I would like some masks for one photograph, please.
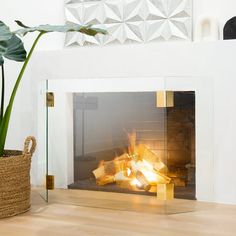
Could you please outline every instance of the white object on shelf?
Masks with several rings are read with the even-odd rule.
[[[196,25],[195,36],[195,40],[198,41],[214,41],[219,40],[219,23],[217,19],[217,18],[210,16],[202,16],[198,18]]]

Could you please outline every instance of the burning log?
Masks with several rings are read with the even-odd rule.
[[[149,163],[147,161],[143,160],[144,161],[137,161],[139,162],[131,161],[131,166],[134,173],[135,171],[135,173],[139,171],[140,172],[144,175],[147,180],[150,186],[151,185],[157,185],[158,183],[163,184],[165,184],[170,183],[171,179],[167,176],[155,170],[154,170],[153,166]]]
[[[111,176],[116,174],[116,169],[114,161],[110,161],[104,162],[106,161],[101,161],[99,164],[98,168],[93,171],[93,173],[96,179],[99,179],[106,175],[111,175]]]
[[[142,185],[137,187],[144,189],[146,191],[150,190],[151,186],[148,181],[144,175],[141,171],[137,171],[135,176],[136,176],[137,179],[140,183]]]
[[[116,182],[115,181],[114,176],[110,175],[106,175],[98,179],[97,180],[97,184],[101,186],[104,185],[112,183]]]
[[[126,175],[126,172],[124,171],[119,171],[121,172],[116,173],[114,177],[116,182],[118,182],[130,180]]]
[[[115,181],[119,187],[123,188],[132,189],[131,183],[131,179],[127,176],[127,171],[121,171],[115,174]]]
[[[168,169],[167,167],[161,160],[157,155],[157,154],[152,151],[144,145],[142,144],[140,144],[138,149],[139,151],[139,160],[145,160],[153,165],[153,168],[157,171],[163,173],[167,173]]]
[[[140,159],[143,160],[143,159],[152,164],[157,163],[159,161],[160,161],[157,155],[152,151],[145,146],[143,145],[139,145],[139,151]]]
[[[157,185],[152,185],[149,191],[151,193],[156,193],[157,191]]]
[[[157,171],[161,173],[166,174],[168,173],[168,169],[166,165],[161,161],[159,161],[153,164],[153,168]]]
[[[93,173],[96,179],[98,179],[102,178],[105,174],[105,169],[104,165],[100,165],[98,168],[93,171]]]
[[[100,162],[98,168],[93,171],[95,177],[98,185],[104,185],[112,183],[116,183],[119,187],[124,188],[131,189],[135,190],[140,189],[151,192],[160,192],[159,194],[160,198],[170,198],[171,190],[171,179],[164,173],[167,173],[167,167],[156,154],[144,145],[136,146],[136,133],[128,134],[130,146],[129,147],[129,154],[126,153],[120,156],[115,158],[111,161],[104,161]]]
[[[117,182],[117,184],[120,188],[124,188],[132,190],[133,188],[131,184],[130,180],[125,180],[127,181],[123,181]]]
[[[116,160],[114,161],[115,169],[115,173],[121,172],[122,171],[126,171],[128,167],[129,168],[130,166],[129,161],[131,160],[129,159],[127,160]]]
[[[130,156],[128,154],[124,154],[120,156],[115,158],[116,161],[120,161],[124,160],[129,161],[131,160]]]
[[[114,161],[106,161],[108,162],[104,162],[104,170],[106,175],[115,175],[116,171],[116,169]]]

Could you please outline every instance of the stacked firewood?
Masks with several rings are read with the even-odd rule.
[[[143,190],[151,192],[157,192],[158,185],[165,185],[170,184],[171,178],[167,176],[167,167],[154,152],[144,145],[141,144],[137,146],[133,142],[130,146],[128,152],[120,156],[115,158],[111,161],[100,161],[98,168],[93,171],[95,177],[98,185],[104,185],[108,184],[115,183],[122,188],[126,188],[132,190]]]

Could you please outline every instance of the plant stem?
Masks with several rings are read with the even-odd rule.
[[[36,39],[35,40],[27,57],[25,61],[18,77],[12,92],[9,103],[9,106],[12,106],[14,101],[15,96],[20,83],[23,76],[26,68],[29,62],[35,48],[40,38],[44,33],[45,32],[40,32]]]
[[[6,138],[8,131],[9,123],[11,116],[12,109],[15,97],[22,78],[24,74],[26,68],[29,62],[35,48],[40,38],[45,32],[40,32],[36,39],[35,40],[27,57],[23,65],[16,82],[11,95],[8,106],[7,107],[2,120],[1,119],[0,128],[0,158],[3,154]]]
[[[0,116],[0,120],[4,119],[3,118],[4,110],[4,104],[5,88],[5,78],[4,67],[4,63],[1,67],[2,77],[1,92],[1,107]]]

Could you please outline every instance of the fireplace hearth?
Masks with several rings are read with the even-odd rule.
[[[195,188],[195,98],[195,92],[191,91],[165,91],[160,93],[154,92],[76,93],[73,100],[74,108],[74,182],[67,187],[74,189],[80,189],[113,192],[152,195],[162,195],[157,191],[164,188],[171,196],[172,192],[175,198],[190,199],[196,199]]]

